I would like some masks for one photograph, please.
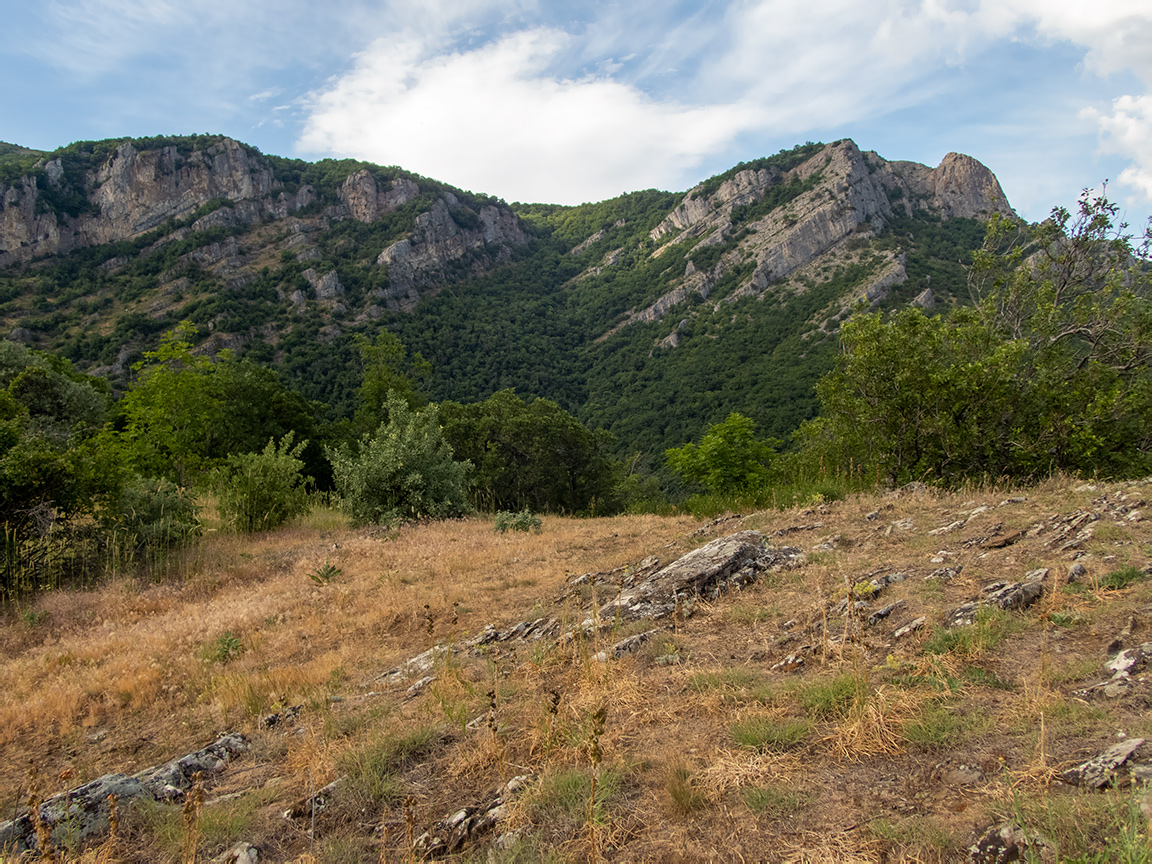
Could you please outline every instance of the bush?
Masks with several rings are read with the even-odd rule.
[[[326,451],[332,464],[335,485],[343,508],[356,524],[391,524],[428,518],[436,519],[463,516],[468,510],[466,478],[472,463],[454,461],[452,449],[442,436],[435,405],[416,412],[399,396],[391,394],[388,400],[388,421],[359,441],[359,453],[355,454],[346,446]]]
[[[275,528],[308,511],[307,481],[302,475],[303,462],[299,457],[308,442],[304,440],[292,447],[293,433],[289,432],[276,444],[270,439],[262,452],[232,455],[228,457],[223,468],[217,472],[216,483],[219,496],[218,509],[221,518],[241,533]]]
[[[542,527],[542,520],[526,508],[517,513],[509,511],[500,511],[496,513],[494,527],[497,532],[504,533],[510,530],[523,532],[540,531]]]
[[[137,477],[126,485],[121,495],[117,513],[108,520],[107,528],[118,533],[127,540],[127,544],[137,551],[158,551],[181,547],[200,534],[199,509],[190,492],[166,479],[145,478]]]

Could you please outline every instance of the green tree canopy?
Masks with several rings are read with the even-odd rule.
[[[357,342],[363,367],[363,374],[355,420],[358,428],[371,431],[389,419],[387,408],[391,393],[400,396],[411,409],[425,403],[417,394],[411,377],[425,377],[431,368],[418,351],[408,359],[406,350],[398,337],[386,330],[381,330],[374,341],[358,335]]]
[[[775,452],[773,442],[759,440],[754,437],[755,422],[737,412],[733,412],[721,423],[711,425],[698,444],[689,443],[679,448],[670,448],[665,452],[666,465],[686,482],[700,484],[713,493],[727,494],[754,490],[767,482],[769,465]]]
[[[1042,225],[1024,228],[997,216],[990,222],[984,248],[975,256],[971,281],[975,305],[941,317],[929,317],[917,309],[904,309],[885,321],[879,314],[858,315],[843,327],[838,365],[818,386],[824,416],[807,430],[810,443],[863,463],[895,484],[922,478],[950,483],[985,476],[1039,477],[1057,470],[1124,476],[1152,471],[1152,318],[1146,245],[1137,247],[1123,225],[1115,224],[1116,207],[1102,197],[1083,197],[1077,217],[1060,208]]]
[[[472,480],[473,500],[481,509],[518,511],[526,507],[536,512],[563,512],[572,513],[611,512],[614,506],[614,465],[608,455],[611,439],[604,433],[593,433],[553,401],[540,398],[525,402],[511,390],[501,390],[482,402],[465,405],[446,401],[439,407],[446,437],[458,457],[468,459],[476,468]]]

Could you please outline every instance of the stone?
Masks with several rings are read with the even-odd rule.
[[[880,609],[872,613],[866,622],[870,625],[874,625],[887,618],[895,611],[906,606],[906,600],[899,600]]]
[[[283,813],[283,817],[288,820],[310,818],[326,808],[332,797],[345,782],[345,778],[339,777],[313,794],[300,800]]]
[[[1067,583],[1080,583],[1088,576],[1088,569],[1081,563],[1077,562],[1070,565],[1067,572]]]
[[[108,797],[115,794],[122,812],[136,799],[166,802],[180,799],[192,787],[196,773],[206,778],[218,773],[236,756],[248,750],[247,738],[238,733],[223,736],[211,745],[157,767],[146,769],[134,775],[109,774],[46,800],[39,807],[41,821],[51,830],[54,844],[82,844],[107,832],[109,815]],[[30,814],[24,813],[13,820],[0,823],[0,848],[22,852],[38,848],[36,834]]]
[[[259,858],[258,848],[244,841],[238,843],[221,855],[213,859],[213,864],[258,864]]]
[[[437,680],[435,675],[429,675],[420,679],[407,688],[406,693],[407,697],[413,697],[420,694],[430,684]]]
[[[1006,864],[1010,862],[1029,860],[1048,860],[1055,854],[1052,844],[1040,834],[1027,832],[1013,822],[1005,822],[987,829],[976,843],[969,848],[968,861],[972,864]]]
[[[895,639],[900,639],[921,628],[927,623],[927,618],[923,616],[917,618],[896,630],[893,635]]]
[[[1095,789],[1101,789],[1112,784],[1115,780],[1116,773],[1145,742],[1144,738],[1131,738],[1113,745],[1093,759],[1063,772],[1062,777],[1067,783],[1084,786]]]
[[[458,808],[435,823],[430,830],[419,837],[413,845],[428,858],[459,852],[468,842],[490,831],[509,815],[509,803],[530,786],[533,777],[529,775],[516,775],[481,804]]]
[[[726,591],[735,583],[739,585],[755,579],[760,572],[797,566],[804,560],[803,551],[792,547],[765,547],[762,535],[754,531],[746,531],[719,538],[690,552],[629,588],[600,608],[599,616],[602,621],[612,620],[619,616],[627,619],[665,617],[674,613],[682,602],[697,596],[713,599]]]

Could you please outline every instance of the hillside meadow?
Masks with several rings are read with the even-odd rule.
[[[120,573],[95,590],[49,592],[10,610],[0,638],[0,808],[14,815],[34,792],[45,798],[110,772],[133,773],[178,757],[233,731],[247,736],[250,747],[181,803],[125,806],[113,837],[51,852],[62,860],[211,861],[246,841],[267,861],[586,861],[949,861],[963,859],[986,828],[1010,821],[1023,829],[1035,861],[1148,861],[1151,834],[1144,788],[1121,770],[1114,787],[1090,791],[1062,774],[1119,741],[1152,736],[1147,675],[1137,669],[1120,696],[1087,689],[1111,677],[1106,660],[1150,640],[1152,539],[1140,514],[1151,485],[1055,479],[1026,489],[974,486],[951,493],[912,489],[700,522],[688,516],[544,517],[540,531],[496,533],[490,517],[357,530],[323,507],[277,531],[239,537],[212,526],[198,543],[141,574]],[[622,573],[652,555],[663,565],[717,537],[741,530],[759,530],[769,544],[803,548],[801,566],[769,573],[742,590],[688,604],[659,622],[596,619]],[[1047,567],[1043,597],[1022,610],[980,610],[969,625],[942,626],[949,613],[995,581],[1013,581]],[[566,636],[500,641],[457,652],[433,651],[430,671],[386,678],[384,674],[427,650],[539,618],[554,618],[563,634],[591,617],[594,627]],[[451,833],[442,821],[503,793],[497,816],[449,853],[432,842]],[[658,628],[637,650],[615,654],[611,646]],[[318,808],[310,796],[340,778]],[[896,632],[922,616],[923,625],[897,638]]]

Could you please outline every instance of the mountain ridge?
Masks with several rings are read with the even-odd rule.
[[[400,169],[341,159],[309,163],[270,156],[221,135],[84,142],[34,158],[26,154],[0,165],[0,330],[19,341],[62,352],[81,368],[126,386],[132,362],[181,319],[197,324],[204,352],[230,348],[279,367],[306,396],[328,402],[336,415],[349,413],[355,389],[355,338],[389,328],[433,363],[429,398],[471,401],[505,388],[554,399],[592,425],[605,425],[621,441],[651,452],[692,435],[730,410],[748,411],[770,433],[783,436],[816,410],[810,384],[827,368],[839,323],[857,303],[953,303],[964,283],[962,260],[983,237],[978,217],[995,212],[1015,217],[993,173],[973,158],[951,153],[936,167],[886,160],[849,140],[805,145],[731,168],[679,194],[651,190],[575,207],[516,204],[460,190]],[[704,400],[700,411],[653,418],[683,386]],[[777,381],[773,394],[757,393],[754,378]]]

